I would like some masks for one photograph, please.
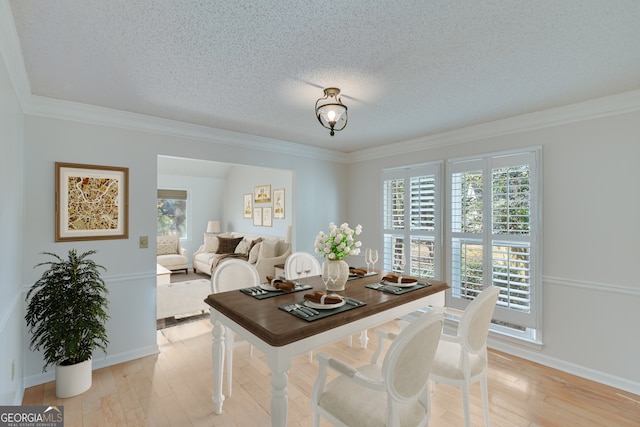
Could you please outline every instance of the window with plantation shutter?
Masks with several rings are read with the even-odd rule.
[[[451,291],[447,298],[447,305],[463,309],[487,286],[494,285],[501,289],[494,316],[494,322],[534,338],[539,328],[539,313],[541,297],[541,272],[539,246],[541,225],[539,221],[540,180],[539,175],[540,149],[536,148],[525,152],[497,154],[475,159],[453,160],[448,163],[449,182],[450,254],[451,259],[449,277]]]
[[[440,180],[442,163],[383,171],[383,243],[383,267],[386,271],[401,272],[419,277],[432,278],[443,277],[440,266],[442,255],[441,229]],[[404,266],[399,262],[404,257]]]

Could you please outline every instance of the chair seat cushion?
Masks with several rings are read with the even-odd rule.
[[[319,406],[340,420],[347,425],[374,427],[382,427],[386,426],[387,393],[373,390],[358,385],[345,376],[340,376],[328,384],[327,384],[319,400]],[[426,410],[418,401],[405,404],[398,404],[401,426],[406,427],[420,425],[427,415]],[[362,373],[372,378],[381,379],[380,367],[376,365],[367,365],[358,369]]]
[[[161,255],[157,257],[157,263],[168,269],[175,269],[176,267],[185,268],[188,266],[188,258],[184,256],[176,254],[169,255]]]
[[[447,378],[463,380],[464,376],[462,371],[459,366],[461,354],[461,344],[445,340],[440,340],[431,370],[431,376],[439,376]],[[472,377],[479,374],[483,371],[485,363],[482,358],[477,355],[470,355],[470,372]]]

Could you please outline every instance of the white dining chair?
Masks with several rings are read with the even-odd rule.
[[[213,294],[217,293],[240,289],[260,285],[259,273],[255,267],[243,260],[237,259],[227,259],[217,266],[211,279],[211,289]],[[233,351],[235,347],[248,344],[248,342],[241,340],[237,340],[234,332],[227,328],[225,333],[226,363],[227,391],[227,395],[231,397],[232,386]],[[254,348],[250,345],[250,354],[251,356]]]
[[[480,293],[467,307],[462,316],[455,336],[442,334],[429,379],[435,382],[461,387],[465,426],[470,427],[469,388],[472,383],[480,381],[485,426],[489,427],[488,389],[487,384],[487,338],[490,324],[499,294],[499,288],[495,286],[489,286]]]
[[[319,374],[312,390],[311,404],[313,415],[313,427],[320,427],[320,415],[335,426],[380,426],[428,426],[430,412],[430,401],[428,379],[442,330],[443,313],[433,311],[419,317],[397,334],[379,330],[375,331],[378,341],[378,348],[372,357],[371,364],[356,368],[323,353],[316,354],[319,364]],[[378,363],[381,356],[385,338],[392,341],[384,357],[382,365]],[[334,370],[340,375],[327,384],[328,367]]]
[[[305,252],[294,252],[285,260],[285,275],[287,280],[293,280],[303,278],[310,276],[318,276],[322,273],[320,262],[312,255]],[[305,272],[305,266],[307,266],[307,272]]]

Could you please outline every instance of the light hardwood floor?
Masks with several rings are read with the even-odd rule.
[[[25,392],[23,405],[64,405],[65,427],[82,426],[165,426],[176,427],[191,426],[248,427],[269,425],[269,374],[264,355],[256,350],[251,358],[247,346],[234,351],[233,395],[225,400],[223,414],[214,416],[210,399],[212,394],[211,325],[207,319],[171,327],[158,331],[159,354],[94,371],[92,388],[80,396],[67,399],[56,399],[54,382],[29,388]],[[640,397],[495,351],[491,351],[489,373],[490,416],[492,426],[582,426],[640,426]],[[297,357],[289,375],[289,426],[311,426],[310,393],[317,371],[317,362],[310,363],[306,354]],[[439,384],[432,392],[431,427],[463,426],[463,420],[459,389]],[[320,349],[356,366],[367,363],[376,345],[373,341],[368,350],[348,347],[346,339]],[[473,426],[483,426],[479,387],[474,384],[471,398]],[[383,326],[390,330],[398,329],[394,322]],[[322,426],[328,425],[323,419]]]

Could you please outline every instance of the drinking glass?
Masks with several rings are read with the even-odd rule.
[[[331,279],[330,270],[331,266],[330,263],[326,262],[323,265],[323,266],[321,274],[321,278],[324,284],[326,290],[328,291],[327,286],[328,288],[328,284]]]
[[[329,273],[328,271],[330,281],[331,281],[334,288],[335,288],[335,284],[337,281],[340,275],[340,271],[338,267],[335,263],[330,262],[328,266],[329,268],[328,267]]]
[[[396,269],[394,270],[398,271],[399,275],[399,281],[402,278],[406,261],[405,256],[403,251],[399,256],[396,257],[395,261]]]
[[[295,270],[297,274],[296,279],[298,279],[302,277],[303,270],[303,266],[299,259],[295,259]]]
[[[372,265],[371,269],[372,273],[375,269],[375,265],[378,259],[378,251],[374,249],[370,249],[369,259]]]
[[[304,259],[303,262],[303,269],[305,276],[305,284],[308,284],[308,276],[311,271],[312,267],[311,261],[307,259]]]
[[[371,261],[371,254],[372,250],[369,248],[368,247],[365,251],[365,262],[367,266],[367,273],[369,273],[371,271],[369,266]]]

